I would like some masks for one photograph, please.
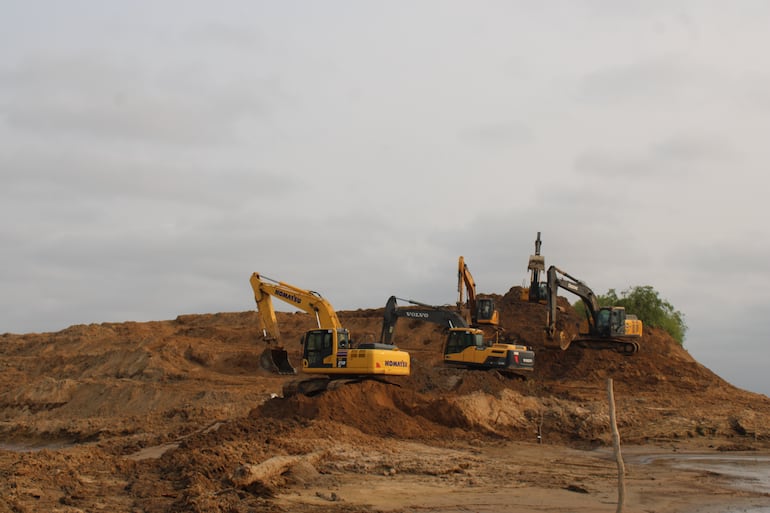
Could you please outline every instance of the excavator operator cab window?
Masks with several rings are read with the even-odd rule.
[[[340,349],[344,349],[349,348],[350,344],[349,339],[349,333],[346,331],[338,331],[338,348]]]
[[[492,315],[491,301],[484,299],[480,301],[480,319],[490,319]]]
[[[476,348],[483,349],[484,345],[483,336],[480,334],[476,334],[468,332],[458,331],[451,331],[447,342],[446,353],[450,354],[459,353],[468,348]]]
[[[323,342],[323,349],[324,355],[331,354],[332,350],[333,340],[333,335],[331,331],[327,331],[324,335]]]
[[[610,331],[610,317],[611,313],[609,308],[603,308],[597,313],[596,328],[600,334],[609,335]]]
[[[318,367],[322,365],[324,358],[332,354],[333,350],[333,332],[330,330],[315,330],[308,333],[306,337],[306,342],[304,350],[304,356],[308,361],[310,367]]]
[[[611,332],[614,334],[624,334],[625,330],[625,310],[621,308],[616,308],[612,310],[611,321]]]
[[[447,344],[446,353],[451,354],[462,352],[465,346],[463,340],[464,333],[454,331],[450,332]]]

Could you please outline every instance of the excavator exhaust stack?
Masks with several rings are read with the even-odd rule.
[[[291,364],[288,358],[288,354],[285,349],[277,348],[266,348],[260,356],[260,364],[265,369],[275,373],[293,375],[297,373],[296,369]]]

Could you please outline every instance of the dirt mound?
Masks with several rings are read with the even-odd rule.
[[[306,419],[337,422],[357,429],[364,433],[384,437],[415,438],[421,439],[448,436],[452,427],[465,427],[462,423],[440,425],[421,414],[428,410],[432,402],[428,397],[410,390],[405,390],[396,385],[391,385],[375,381],[365,381],[360,383],[346,384],[315,397],[296,395],[285,399],[281,398],[272,399],[253,412],[251,416],[262,417]]]
[[[482,379],[488,375],[465,371],[466,378],[447,379],[445,384],[453,393],[440,393],[435,389],[429,393],[422,393],[410,388],[374,381],[346,384],[314,397],[296,395],[286,398],[274,398],[253,411],[250,416],[255,418],[294,419],[334,422],[356,428],[363,433],[380,437],[427,440],[463,440],[468,438],[468,434],[516,437],[515,429],[528,427],[528,419],[539,409],[538,403],[500,385],[491,387],[486,382],[496,382],[501,378]],[[502,425],[510,429],[505,435],[499,429]],[[472,392],[462,392],[468,386]]]
[[[344,385],[315,397],[282,397],[283,384],[296,377],[275,375],[260,367],[260,355],[267,347],[260,337],[255,311],[181,316],[169,321],[110,323],[73,326],[59,332],[0,336],[0,470],[3,474],[1,510],[98,510],[108,504],[113,511],[293,511],[271,500],[284,487],[309,481],[334,487],[334,472],[372,472],[392,477],[394,471],[438,475],[447,482],[464,484],[469,468],[484,466],[471,455],[452,452],[468,445],[483,447],[504,440],[591,445],[609,444],[606,379],[614,381],[620,429],[625,442],[704,440],[718,439],[720,447],[751,447],[770,438],[770,399],[735,388],[698,363],[663,331],[647,327],[636,356],[571,348],[566,351],[545,350],[541,344],[546,307],[521,301],[519,286],[502,295],[492,295],[501,313],[502,337],[536,348],[536,370],[525,380],[490,371],[474,371],[445,367],[441,358],[445,330],[417,320],[400,320],[393,341],[412,356],[412,375],[390,378],[394,385],[371,381]],[[356,343],[379,341],[383,309],[364,309],[337,313]],[[285,347],[295,365],[301,360],[299,338],[316,324],[308,314],[277,312]],[[562,297],[565,319],[578,318]],[[243,476],[270,475],[247,483]],[[320,507],[306,511],[345,511]],[[409,453],[420,452],[426,464]]]
[[[124,416],[123,431],[153,431],[153,421],[168,427],[169,418],[184,425],[196,417],[225,418],[236,412],[246,413],[257,404],[279,394],[285,378],[261,369],[259,355],[267,347],[260,341],[256,312],[181,315],[176,320],[141,323],[110,323],[74,326],[57,333],[2,336],[6,386],[0,394],[0,404],[9,422],[0,427],[6,431],[64,432],[81,439],[114,432],[114,418]],[[483,393],[498,401],[506,394],[517,393],[517,402],[525,404],[528,397],[582,402],[603,400],[607,378],[613,378],[619,402],[633,397],[637,403],[644,397],[661,408],[712,409],[716,401],[729,398],[729,404],[759,406],[766,404],[765,397],[737,390],[697,362],[664,332],[647,327],[638,354],[627,357],[610,351],[588,351],[573,347],[565,351],[544,350],[539,344],[545,319],[545,306],[520,300],[521,288],[513,287],[504,295],[494,295],[501,317],[504,337],[536,348],[536,368],[528,380],[515,380],[496,373],[446,368],[442,363],[443,328],[416,320],[401,320],[395,330],[394,341],[412,354],[413,372],[408,378],[395,379],[399,386],[385,392],[365,383],[313,401],[286,402],[282,414],[352,423],[367,433],[390,436],[419,437],[426,421],[449,430],[472,427],[500,434],[499,426],[478,419],[478,412],[464,413],[468,403],[456,398]],[[342,323],[350,329],[354,341],[378,340],[382,321],[382,308],[339,312]],[[277,312],[290,360],[300,361],[300,335],[315,324],[308,314]],[[534,427],[508,422],[511,438],[522,436],[513,425],[531,433]],[[525,407],[520,417],[533,419],[543,407]],[[709,431],[741,422],[727,420]],[[564,300],[565,316],[575,315]]]

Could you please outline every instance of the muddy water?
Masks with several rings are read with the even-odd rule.
[[[676,463],[675,467],[693,469],[714,472],[728,477],[733,480],[733,486],[738,489],[758,493],[768,494],[766,504],[747,507],[741,507],[728,510],[723,513],[770,513],[770,457],[764,456],[760,457],[746,456],[717,456],[709,455],[705,456],[684,458]]]
[[[707,456],[694,456],[679,458],[676,467],[708,471],[714,472],[734,479],[734,486],[739,489],[761,493],[770,494],[770,456],[719,456],[709,455]]]
[[[729,454],[722,455],[708,454],[677,454],[673,455],[658,455],[644,456],[637,459],[639,463],[650,463],[656,460],[666,460],[671,461],[672,467],[687,470],[696,470],[715,473],[729,478],[732,482],[731,486],[737,489],[758,494],[767,494],[766,498],[758,500],[756,504],[739,506],[721,511],[721,513],[770,513],[770,456],[762,455],[755,456],[744,454],[737,455]]]

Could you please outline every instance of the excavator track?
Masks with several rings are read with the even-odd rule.
[[[592,337],[586,334],[573,336],[562,330],[558,330],[552,335],[546,330],[543,339],[545,349],[563,351],[574,345],[583,349],[598,350],[609,350],[617,352],[624,355],[632,355],[638,353],[640,345],[637,341],[619,337]]]
[[[597,350],[612,350],[624,355],[633,355],[639,351],[639,344],[634,341],[617,338],[601,338],[579,337],[572,341],[572,343],[582,348]]]
[[[302,395],[310,397],[316,396],[328,390],[333,390],[349,384],[360,383],[364,381],[375,381],[386,384],[400,387],[401,385],[387,380],[380,376],[374,375],[370,376],[342,376],[338,377],[320,376],[293,380],[285,384],[282,391],[284,399],[296,395]]]

